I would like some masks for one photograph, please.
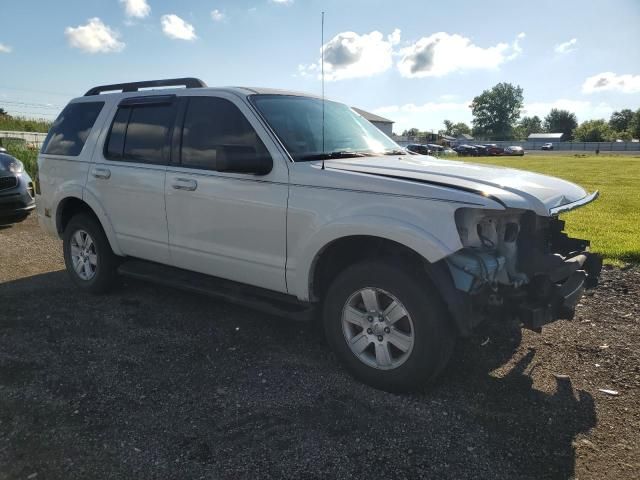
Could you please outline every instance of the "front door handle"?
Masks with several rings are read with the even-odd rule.
[[[92,174],[95,178],[105,179],[109,179],[111,175],[111,173],[109,169],[103,168],[94,168]]]
[[[192,179],[177,178],[172,182],[172,187],[177,190],[194,191],[197,187],[197,181]]]

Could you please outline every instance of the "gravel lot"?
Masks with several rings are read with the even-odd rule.
[[[25,223],[0,231],[0,479],[27,478],[354,478],[638,478],[640,467],[640,268],[605,270],[601,287],[584,299],[573,322],[562,321],[545,328],[541,335],[530,332],[497,333],[495,328],[458,343],[453,362],[440,384],[426,394],[392,395],[358,384],[342,371],[315,326],[287,321],[202,297],[129,280],[109,296],[91,296],[74,291],[63,270],[60,242],[41,233],[33,217]],[[600,388],[619,391],[616,397],[601,392]]]

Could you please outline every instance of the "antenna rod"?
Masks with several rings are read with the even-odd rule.
[[[325,168],[325,161],[324,157],[325,151],[325,107],[324,66],[324,17],[325,13],[323,10],[321,18],[321,67],[322,101],[322,151],[323,155],[322,164],[322,170],[326,169]]]

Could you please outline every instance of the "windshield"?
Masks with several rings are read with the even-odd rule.
[[[369,122],[345,105],[330,101],[325,101],[324,121],[324,149],[322,135],[322,99],[309,97],[282,95],[254,95],[252,101],[278,136],[292,157],[296,161],[316,160],[326,158],[339,158],[391,154],[405,154],[404,150]]]

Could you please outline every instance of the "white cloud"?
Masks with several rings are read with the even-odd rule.
[[[640,75],[625,74],[621,75],[611,72],[604,72],[587,78],[583,84],[582,88],[582,92],[587,94],[605,91],[616,91],[624,93],[640,93]]]
[[[271,3],[273,3],[281,5],[289,5],[294,3],[294,0],[270,0]]]
[[[97,53],[105,53],[118,52],[124,49],[125,44],[119,40],[120,34],[103,23],[99,18],[95,17],[88,20],[88,24],[75,27],[67,27],[65,30],[65,35],[70,46],[92,54]]]
[[[525,103],[521,115],[532,116],[536,115],[543,119],[549,113],[552,108],[567,110],[575,114],[580,122],[586,120],[604,118],[608,118],[614,110],[612,106],[604,102],[595,103],[584,100],[559,99],[549,102],[537,102]]]
[[[192,41],[197,38],[194,27],[175,14],[169,14],[161,16],[161,23],[163,31],[168,38]]]
[[[382,33],[376,31],[366,34],[360,35],[354,32],[343,32],[336,35],[322,47],[321,53],[324,57],[325,78],[330,81],[352,78],[365,77],[381,73],[389,69],[392,65],[393,46],[400,41],[401,30],[397,29],[385,38]],[[320,71],[320,62],[309,65],[299,65],[298,70],[299,75],[303,76]]]
[[[226,16],[224,13],[217,9],[215,9],[211,11],[211,18],[216,22],[220,22],[224,20],[225,20]]]
[[[455,102],[448,101],[438,102],[429,102],[422,104],[416,104],[410,103],[402,105],[393,105],[380,107],[372,110],[372,112],[394,120],[394,132],[399,133],[407,129],[415,127],[425,131],[431,131],[436,132],[443,128],[443,119],[449,119],[455,122],[464,122],[470,125],[472,119],[470,105],[472,101]]]
[[[0,43],[0,53],[11,53],[13,49],[9,46],[2,43]]]
[[[427,37],[423,37],[410,46],[400,49],[399,54],[401,58],[397,64],[399,70],[402,76],[409,78],[417,78],[435,76],[443,76],[460,70],[489,69],[495,69],[505,62],[512,60],[521,55],[522,51],[519,41],[526,37],[525,33],[520,33],[511,44],[505,43],[499,43],[494,46],[483,48],[473,44],[470,39],[461,35],[439,32]]]
[[[125,13],[127,17],[143,18],[149,15],[151,9],[146,0],[119,0],[124,5],[125,9]]]
[[[577,38],[573,38],[568,41],[555,45],[554,50],[556,53],[561,54],[567,54],[572,52],[576,50],[577,46]]]

